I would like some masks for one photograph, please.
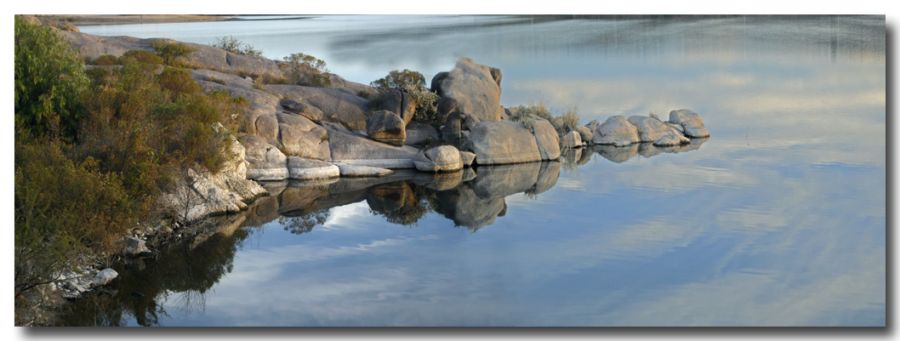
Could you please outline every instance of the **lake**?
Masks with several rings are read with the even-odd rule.
[[[402,170],[386,178],[265,184],[273,195],[261,199],[243,214],[220,218],[215,228],[197,238],[169,245],[154,258],[117,265],[121,276],[106,290],[69,305],[64,321],[70,325],[219,326],[884,326],[886,309],[886,99],[885,36],[884,17],[561,17],[441,16],[328,16],[307,18],[255,18],[217,22],[94,26],[80,27],[88,34],[167,38],[205,44],[229,34],[278,59],[298,51],[324,58],[330,71],[365,84],[396,68],[419,70],[429,79],[437,72],[450,70],[460,55],[503,70],[503,105],[544,103],[557,113],[576,108],[583,123],[615,114],[667,114],[672,109],[691,108],[703,116],[712,136],[675,149],[638,145],[623,148],[593,147],[566,153],[561,161],[488,167],[439,176]]]

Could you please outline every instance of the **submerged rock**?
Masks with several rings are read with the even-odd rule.
[[[414,162],[417,170],[428,172],[450,172],[462,169],[463,164],[460,158],[460,153],[458,149],[449,145],[441,146],[430,148],[418,154]]]
[[[685,135],[689,137],[696,138],[709,137],[710,133],[705,126],[701,117],[696,113],[687,109],[680,109],[670,111],[669,122],[681,126]]]
[[[640,142],[637,128],[623,116],[619,115],[615,115],[608,118],[603,124],[597,125],[593,133],[593,144],[606,145],[625,146],[634,143]]]

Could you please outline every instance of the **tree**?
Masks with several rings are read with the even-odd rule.
[[[32,136],[42,136],[57,137],[71,141],[76,139],[80,121],[84,115],[84,108],[82,104],[82,97],[89,85],[89,80],[85,73],[83,65],[69,45],[53,29],[29,22],[22,17],[16,16],[15,22],[15,119],[17,130],[21,130]]]

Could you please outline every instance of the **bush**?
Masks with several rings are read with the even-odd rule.
[[[79,163],[70,160],[63,152],[63,145],[57,142],[19,140],[15,145],[15,286],[16,296],[38,285],[51,282],[68,266],[69,262],[86,251],[103,252],[111,250],[115,240],[133,224],[135,207],[115,174],[99,172],[96,160],[89,158]]]
[[[295,53],[283,58],[284,62],[279,64],[279,67],[285,72],[288,83],[307,86],[326,87],[331,85],[330,77],[327,73],[326,64],[324,61],[313,56],[300,53]]]
[[[554,116],[542,102],[534,105],[522,105],[509,108],[510,114],[510,120],[520,122],[529,129],[533,128],[533,122],[539,119],[544,119],[550,122],[558,133],[560,135],[573,131],[578,127],[580,119],[574,109],[568,111],[560,116]]]
[[[192,53],[195,49],[185,44],[161,40],[157,40],[152,43],[152,47],[156,52],[158,56],[162,58],[163,62],[168,65],[177,66],[182,66],[183,64],[182,59]]]
[[[107,55],[103,55],[99,56],[92,61],[92,64],[95,65],[107,66],[112,65],[119,65],[120,63],[118,58],[114,56],[106,54]]]
[[[158,76],[159,85],[164,89],[174,93],[183,94],[194,94],[199,93],[202,89],[193,79],[189,70],[184,69],[170,68],[171,67],[163,69],[165,70]]]
[[[236,38],[232,36],[222,36],[224,37],[217,38],[211,46],[225,50],[230,52],[239,54],[243,55],[256,56],[261,56],[263,51],[255,49],[253,46],[242,42]]]
[[[124,60],[129,59],[142,63],[149,64],[163,64],[163,59],[158,55],[152,52],[143,50],[131,50],[124,53],[122,57],[120,57],[120,62],[124,63]]]
[[[405,69],[401,71],[394,70],[384,77],[370,83],[370,85],[381,90],[389,90],[396,89],[407,93],[413,100],[416,104],[416,110],[413,119],[419,122],[434,125],[438,125],[442,124],[442,117],[438,117],[437,109],[438,95],[432,92],[426,87],[425,78],[421,73],[411,70]],[[385,91],[383,91],[377,96],[370,101],[370,106],[378,108],[381,105]]]
[[[68,44],[51,29],[28,22],[18,15],[15,19],[15,86],[15,119],[17,129],[27,130],[27,134],[37,136],[59,137],[70,141],[76,138],[79,121],[84,114],[82,97],[90,84],[82,63]]]

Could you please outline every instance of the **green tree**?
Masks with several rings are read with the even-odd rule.
[[[416,111],[413,119],[420,122],[434,125],[438,125],[442,124],[441,119],[437,114],[437,102],[439,98],[436,94],[432,92],[426,87],[425,78],[421,73],[407,69],[400,71],[396,70],[390,71],[388,75],[380,79],[371,82],[370,85],[381,90],[399,90],[408,94],[416,104]],[[373,107],[378,107],[383,99],[377,96],[370,102]],[[382,96],[387,92],[382,91]]]
[[[17,16],[15,20],[15,120],[17,129],[21,129],[28,135],[58,137],[68,140],[74,140],[84,113],[82,102],[82,96],[89,85],[89,80],[85,73],[83,65],[71,48],[53,29],[35,24]]]

